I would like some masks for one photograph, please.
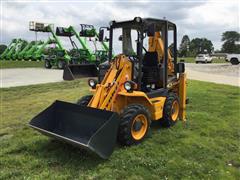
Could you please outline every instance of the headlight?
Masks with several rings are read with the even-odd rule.
[[[95,79],[89,79],[88,81],[88,85],[94,89],[96,88],[97,82]]]
[[[134,88],[135,90],[135,86],[136,84],[132,81],[126,81],[124,84],[124,88],[125,88],[127,92],[132,92],[133,90]]]
[[[127,91],[130,91],[132,88],[131,83],[129,82],[125,82],[124,87]]]

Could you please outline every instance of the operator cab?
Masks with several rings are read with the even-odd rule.
[[[127,56],[133,64],[133,69],[132,80],[138,85],[138,89],[145,92],[149,92],[163,88],[167,89],[168,84],[177,79],[177,74],[179,69],[184,69],[183,65],[177,65],[177,55],[176,51],[177,47],[176,30],[176,25],[166,20],[161,20],[149,18],[143,19],[139,17],[135,17],[133,21],[126,21],[120,22],[112,21],[110,22],[109,53],[109,59],[112,60],[112,53],[117,54],[123,54]],[[170,48],[168,48],[168,38],[169,34],[173,34],[169,39],[171,42],[172,52],[170,52]]]

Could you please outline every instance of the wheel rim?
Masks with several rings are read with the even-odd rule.
[[[177,100],[175,100],[172,105],[171,112],[171,116],[173,121],[176,121],[178,117],[179,113],[179,104]]]
[[[135,140],[139,140],[143,138],[146,132],[148,127],[148,123],[147,118],[145,115],[141,114],[137,115],[134,119],[132,124],[131,131],[132,136]],[[139,127],[136,127],[137,126]]]

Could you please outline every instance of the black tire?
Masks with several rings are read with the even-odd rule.
[[[163,117],[162,122],[161,122],[164,127],[170,127],[172,126],[177,122],[179,114],[180,107],[179,103],[179,99],[177,95],[174,93],[169,93],[169,94],[166,99],[164,106],[163,113]],[[173,116],[173,108],[172,110],[174,103],[177,103],[178,107],[178,112],[176,116],[178,117]],[[175,112],[177,110],[174,110],[174,114]]]
[[[196,61],[196,65],[197,64],[200,62]]]
[[[44,65],[46,69],[51,69],[52,67],[52,66],[49,60],[45,60]]]
[[[138,144],[143,141],[147,134],[151,123],[150,114],[147,108],[140,104],[132,104],[134,105],[130,105],[126,108],[124,110],[120,117],[120,123],[118,131],[118,142],[122,145],[129,146],[134,144]],[[141,135],[137,138],[136,139],[136,134]],[[144,119],[145,120],[141,119],[140,118],[144,118]],[[139,118],[138,120],[137,117],[139,117]]]
[[[238,59],[236,58],[231,58],[230,61],[232,65],[238,65],[239,63]]]
[[[62,60],[59,60],[57,64],[58,69],[64,69],[65,65],[66,67],[66,62]]]
[[[76,104],[82,106],[87,106],[93,96],[94,95],[88,95],[84,96],[77,101]]]

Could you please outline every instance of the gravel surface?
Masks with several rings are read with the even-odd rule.
[[[12,87],[28,85],[37,84],[54,82],[58,82],[63,80],[62,78],[63,74],[63,70],[53,69],[33,68],[17,68],[15,69],[0,69],[0,73],[1,77],[0,86],[1,88]]]
[[[63,81],[62,77],[64,71],[55,69],[33,68],[17,68],[15,69],[0,69],[0,76],[1,74],[0,83],[0,88],[20,86],[26,85],[46,83],[53,82],[58,82]],[[226,84],[240,87],[240,65],[232,65],[227,63],[221,64],[200,64],[186,63],[186,70],[188,79],[191,79],[212,82],[222,84]]]

